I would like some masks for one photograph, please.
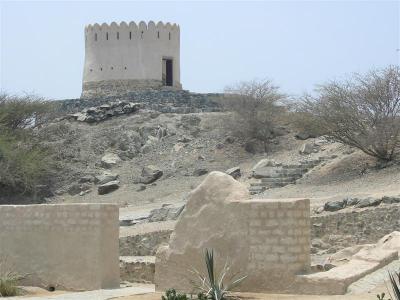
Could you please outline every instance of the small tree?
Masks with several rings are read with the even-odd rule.
[[[0,97],[0,189],[2,192],[0,196],[4,196],[17,194],[36,195],[37,187],[41,185],[48,185],[52,175],[51,169],[54,163],[49,155],[49,150],[43,146],[42,142],[35,134],[35,128],[46,122],[52,109],[52,105],[47,101],[35,96],[11,96],[3,93]]]
[[[304,112],[311,114],[317,123],[330,138],[341,143],[358,148],[367,154],[389,162],[398,156],[400,148],[400,68],[396,66],[391,66],[382,70],[375,70],[363,75],[356,74],[344,81],[331,81],[318,87],[316,91],[316,96],[307,95],[303,100],[302,107]]]
[[[277,117],[282,111],[282,107],[277,106],[279,102],[284,100],[287,97],[279,92],[279,87],[275,86],[270,80],[253,80],[251,81],[244,81],[234,85],[225,88],[224,95],[221,101],[222,105],[225,110],[233,112],[232,121],[228,124],[229,129],[234,134],[245,139],[257,139],[266,143],[274,134],[274,127],[276,123]]]

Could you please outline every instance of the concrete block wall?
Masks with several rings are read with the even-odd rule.
[[[119,287],[119,256],[118,239],[119,235],[118,206],[110,204],[67,204],[65,205],[28,205],[14,206],[10,205],[0,206],[0,256],[13,271],[26,276],[21,284],[69,290],[89,290]]]
[[[230,271],[228,277],[235,273],[247,278],[236,290],[246,292],[294,292],[295,283],[297,275],[306,273],[310,268],[310,207],[308,199],[250,199],[248,189],[228,175],[218,172],[211,172],[200,186],[193,190],[169,240],[169,245],[160,247],[156,256],[156,265],[155,282],[157,290],[163,291],[169,288],[190,292],[195,292],[190,282],[190,269],[194,268],[205,273],[204,254],[205,249],[213,249],[215,253],[215,262],[218,274],[226,261],[230,264]]]
[[[250,267],[255,269],[272,268],[282,268],[287,271],[298,273],[309,271],[310,261],[310,232],[309,228],[310,224],[310,215],[308,207],[308,200],[301,200],[269,200],[249,201],[250,208],[249,231],[249,243]]]

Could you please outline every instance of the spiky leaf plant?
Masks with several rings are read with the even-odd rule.
[[[391,297],[394,300],[400,300],[400,272],[396,272],[390,273],[389,271],[389,275],[390,283],[393,294]]]
[[[192,281],[192,284],[195,289],[199,290],[206,295],[208,299],[215,300],[222,300],[227,299],[228,295],[232,289],[240,284],[247,276],[237,278],[237,274],[233,275],[228,283],[225,282],[225,278],[230,268],[229,267],[227,261],[218,277],[215,273],[214,254],[212,249],[210,250],[206,249],[205,254],[205,262],[207,270],[207,275],[204,275],[194,268],[191,273],[194,273],[198,279],[198,282]]]

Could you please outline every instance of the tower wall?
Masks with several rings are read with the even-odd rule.
[[[85,26],[85,59],[83,77],[83,85],[82,96],[87,97],[112,91],[116,93],[145,88],[159,88],[163,86],[162,77],[162,58],[173,59],[173,88],[181,89],[180,76],[180,29],[178,25],[160,22],[156,25],[152,20],[147,24],[142,21],[138,25],[134,22],[118,24],[114,22],[109,25],[104,23]]]

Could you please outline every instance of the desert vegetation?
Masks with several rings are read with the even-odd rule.
[[[48,185],[54,165],[48,155],[49,149],[43,147],[41,142],[36,135],[36,129],[42,125],[50,115],[52,107],[48,102],[41,98],[34,96],[14,96],[3,94],[0,97],[0,186],[3,194],[12,194],[36,196],[38,192],[44,185]]]
[[[306,129],[324,133],[329,137],[334,140],[359,149],[365,153],[385,161],[397,159],[400,151],[400,68],[396,66],[390,66],[381,70],[374,70],[364,74],[355,74],[346,80],[341,81],[333,80],[317,87],[315,95],[306,95],[298,108],[298,112],[302,117],[301,121]]]
[[[271,80],[266,79],[264,80],[259,80],[243,81],[225,88],[223,97],[217,100],[221,103],[224,110],[232,113],[228,119],[226,119],[225,128],[234,135],[245,140],[255,139],[263,142],[265,147],[270,139],[274,137],[277,123],[284,110],[282,103],[286,98],[286,95],[280,92],[278,86],[274,85]]]
[[[12,268],[5,257],[0,257],[0,297],[7,297],[14,296],[18,295],[19,292],[18,283],[23,277],[15,272],[11,271]]]

